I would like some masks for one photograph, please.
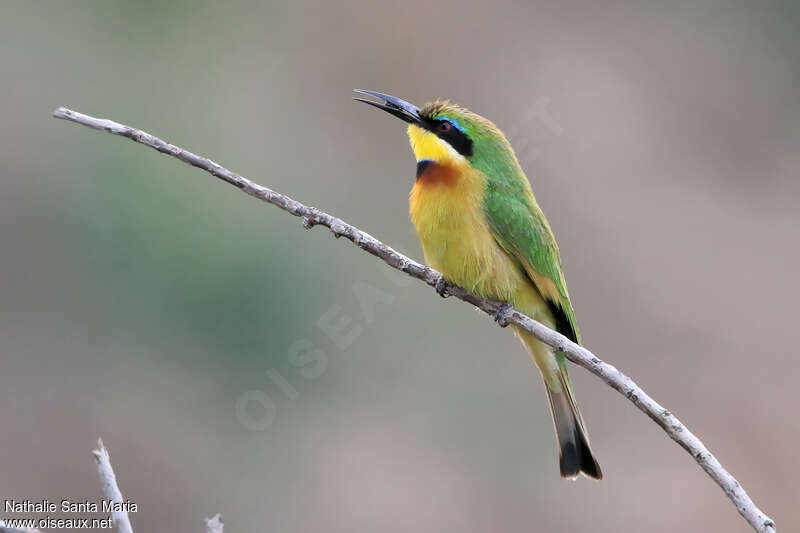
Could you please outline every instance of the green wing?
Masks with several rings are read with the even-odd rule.
[[[580,343],[579,332],[562,271],[559,251],[550,226],[526,183],[527,179],[523,175],[520,180],[511,180],[500,182],[490,180],[487,188],[484,206],[490,229],[495,239],[505,251],[517,260],[527,275],[543,296],[556,320],[555,329],[575,342]]]

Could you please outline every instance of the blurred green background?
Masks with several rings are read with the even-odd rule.
[[[100,493],[89,450],[101,435],[111,451],[122,492],[140,506],[132,521],[138,531],[199,531],[204,517],[223,511],[227,531],[314,532],[564,531],[749,531],[727,499],[688,456],[628,402],[588,373],[574,368],[577,395],[607,479],[600,484],[559,480],[552,427],[540,378],[513,336],[464,304],[444,299],[318,228],[307,233],[296,220],[188,166],[133,143],[50,118],[59,105],[143,128],[257,181],[343,218],[418,259],[422,256],[406,214],[415,165],[400,122],[350,100],[352,87],[385,91],[418,103],[445,96],[494,120],[510,137],[559,240],[571,291],[587,347],[621,368],[691,427],[786,532],[800,521],[796,467],[800,429],[798,379],[800,96],[800,5],[796,1],[604,2],[317,2],[4,2],[0,30],[0,446],[0,498],[98,499]],[[312,346],[316,363],[300,369],[290,350]],[[325,325],[342,326],[346,339],[328,335]]]

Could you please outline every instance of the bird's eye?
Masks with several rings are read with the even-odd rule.
[[[446,121],[440,121],[437,127],[439,133],[446,133],[450,131],[452,129],[452,125],[450,122]]]

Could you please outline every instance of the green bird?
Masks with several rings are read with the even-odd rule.
[[[549,224],[535,198],[529,182],[504,134],[490,121],[466,109],[445,101],[436,101],[419,108],[398,98],[374,91],[355,91],[381,100],[355,99],[384,110],[408,123],[408,137],[417,162],[416,179],[410,195],[410,217],[421,242],[426,262],[453,283],[483,297],[511,303],[515,308],[561,333],[576,343],[580,343],[577,323],[562,270],[559,250]],[[563,478],[574,479],[580,474],[599,480],[602,472],[590,448],[588,436],[571,387],[564,355],[519,328],[511,326],[542,373],[556,432],[560,454],[560,471]]]

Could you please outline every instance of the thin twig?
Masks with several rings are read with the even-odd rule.
[[[110,456],[103,444],[102,439],[98,439],[98,448],[92,451],[94,457],[96,461],[102,492],[107,499],[119,504],[123,504],[124,502],[120,489],[118,487],[115,475],[110,462]],[[118,510],[113,510],[111,516],[118,533],[133,533],[127,511],[122,507]]]
[[[216,177],[240,189],[249,195],[276,206],[289,213],[301,218],[304,227],[309,229],[316,225],[328,227],[337,238],[343,236],[363,250],[381,259],[390,266],[426,283],[431,287],[444,286],[448,294],[474,305],[489,315],[494,317],[501,309],[502,303],[481,298],[444,281],[440,273],[407,257],[366,233],[340,219],[255,183],[222,167],[208,159],[168,143],[143,131],[110,120],[96,118],[61,107],[54,112],[53,116],[130,139],[204,170]],[[658,425],[676,442],[686,450],[732,501],[741,515],[758,533],[775,533],[775,523],[757,507],[740,484],[709,451],[701,441],[679,420],[642,390],[636,383],[613,366],[602,361],[588,350],[514,309],[503,312],[502,321],[519,326],[543,342],[563,352],[570,361],[588,370],[627,398]]]

